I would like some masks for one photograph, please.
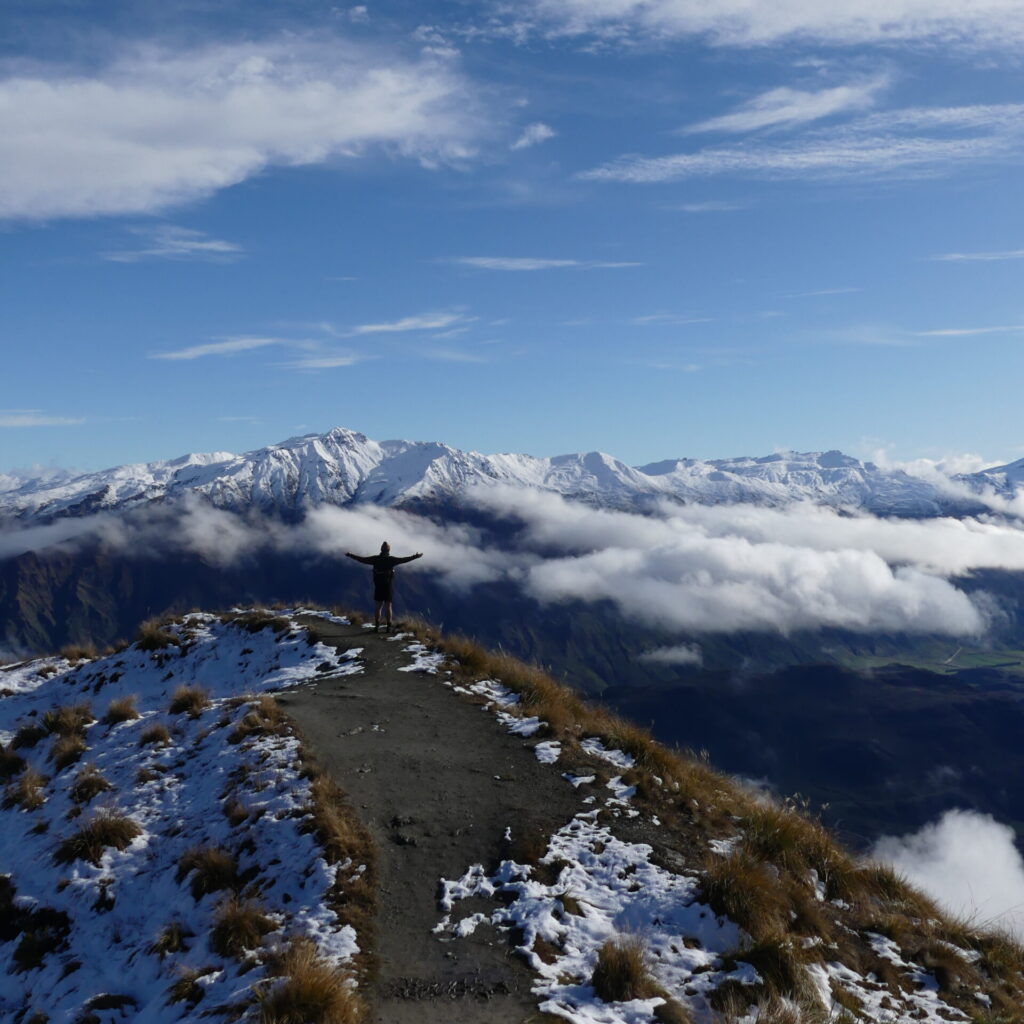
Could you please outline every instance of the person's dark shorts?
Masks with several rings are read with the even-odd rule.
[[[390,580],[385,582],[375,582],[374,587],[374,600],[380,602],[392,602],[392,584]]]

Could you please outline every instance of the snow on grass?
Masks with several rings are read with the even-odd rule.
[[[435,676],[444,663],[445,659],[444,655],[431,649],[422,643],[417,642],[407,646],[403,650],[413,655],[413,661],[408,665],[399,667],[398,671],[407,672],[420,672]]]
[[[464,936],[485,920],[498,928],[519,928],[523,940],[518,947],[538,976],[534,988],[542,1010],[577,1024],[653,1024],[660,996],[605,1005],[596,995],[590,981],[600,948],[607,940],[633,934],[643,939],[653,977],[673,996],[685,998],[694,1009],[708,1008],[703,996],[729,978],[753,984],[757,975],[747,964],[726,970],[718,955],[737,947],[743,936],[738,928],[696,900],[698,883],[694,876],[673,874],[651,863],[649,845],[620,841],[607,827],[578,816],[552,836],[548,850],[539,863],[561,867],[553,884],[539,882],[532,867],[505,860],[491,877],[477,864],[456,880],[443,880],[442,909],[448,913],[439,927],[453,937]],[[494,897],[500,894],[510,903],[498,907],[487,917],[479,913],[452,923],[452,915],[458,901],[472,897]],[[540,940],[543,957],[535,948]]]
[[[308,934],[331,962],[341,965],[358,951],[353,930],[340,924],[327,901],[338,871],[356,873],[358,865],[328,865],[312,833],[310,784],[299,775],[298,742],[290,735],[233,735],[251,705],[229,698],[299,685],[325,672],[359,672],[358,662],[320,644],[310,645],[301,629],[250,631],[208,615],[194,615],[166,628],[177,641],[166,648],[146,652],[135,647],[76,666],[55,658],[19,665],[1,676],[12,694],[0,699],[0,733],[5,739],[63,706],[89,704],[98,720],[112,700],[135,695],[139,717],[109,725],[97,720],[77,727],[85,748],[79,760],[58,771],[49,754],[58,737],[48,735],[15,753],[44,778],[42,805],[30,810],[14,803],[0,810],[0,875],[14,899],[8,912],[22,927],[0,946],[0,1020],[24,1009],[58,1022],[79,1019],[97,997],[116,998],[131,1018],[159,1024],[195,1019],[202,1010],[245,1002],[264,975],[255,953],[221,957],[210,947],[211,930],[230,890],[193,894],[190,875],[178,870],[185,852],[219,847],[232,871],[232,888],[257,903],[272,930],[262,941],[270,946],[295,933]],[[183,685],[204,692],[211,703],[193,702],[189,712],[169,713],[172,695]],[[170,1002],[170,988],[189,972],[198,975],[191,994],[203,996],[195,1009],[188,999]],[[125,833],[117,843],[89,851],[83,837],[112,830]],[[173,951],[154,951],[161,938]]]

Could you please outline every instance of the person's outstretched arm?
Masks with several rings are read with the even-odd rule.
[[[419,558],[423,557],[422,553],[417,553],[410,556],[403,557],[394,559],[397,564],[406,563]]]
[[[345,552],[345,556],[364,564],[372,564],[372,556],[360,556],[350,552]]]

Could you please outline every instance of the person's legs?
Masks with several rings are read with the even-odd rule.
[[[386,602],[378,599],[375,603],[374,625],[375,629],[379,628],[381,615],[382,610]],[[390,603],[387,604],[388,612],[388,619],[390,622]]]
[[[392,602],[389,600],[384,603],[386,620],[386,624],[389,629],[392,625]]]

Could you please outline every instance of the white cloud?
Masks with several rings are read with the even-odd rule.
[[[696,644],[681,644],[656,649],[645,653],[639,656],[638,660],[657,664],[676,665],[689,665],[700,666],[703,662],[703,656],[700,646]]]
[[[745,208],[744,204],[735,202],[716,200],[709,200],[709,201],[686,203],[682,204],[677,208],[683,212],[692,213],[725,212],[734,212]]]
[[[1016,325],[993,326],[966,328],[944,328],[915,332],[916,336],[925,337],[947,337],[972,336],[999,333],[1015,333],[1024,331],[1024,325],[1018,324]]]
[[[579,174],[582,179],[608,182],[651,183],[724,175],[763,178],[832,178],[888,176],[916,177],[947,174],[964,164],[1010,160],[1018,156],[1024,146],[1024,121],[1021,104],[939,108],[911,108],[871,115],[833,127],[808,130],[798,138],[784,143],[717,146],[662,156],[627,155]]]
[[[40,410],[30,409],[28,410],[0,410],[0,428],[15,428],[49,426],[64,426],[79,425],[85,422],[84,417],[75,417],[57,416],[44,413]]]
[[[1024,259],[1024,249],[1012,250],[966,253],[950,253],[936,256],[931,258],[938,261],[965,262],[986,262]]]
[[[615,0],[529,0],[524,4],[498,4],[506,16],[506,31],[522,37],[536,31],[555,36],[593,35],[611,42],[647,37],[667,39],[700,36],[715,45],[749,47],[793,41],[809,41],[839,45],[866,43],[939,43],[968,49],[981,46],[1004,48],[1024,39],[1024,13],[1018,0],[797,0],[775,0],[759,4],[748,0]]]
[[[212,355],[229,356],[242,352],[271,346],[292,344],[285,339],[270,337],[240,337],[193,346],[178,350],[152,354],[148,358],[167,360],[190,360]]]
[[[641,266],[641,263],[621,261],[603,261],[522,257],[495,257],[474,256],[455,258],[449,261],[479,269],[516,272],[524,272],[554,269],[575,268],[579,269],[612,268],[623,268]]]
[[[238,258],[244,251],[241,245],[220,239],[212,238],[203,232],[172,225],[159,225],[154,227],[133,229],[134,233],[148,240],[148,246],[144,248],[117,250],[103,253],[105,259],[116,262],[136,262],[151,259],[226,261]]]
[[[658,313],[634,317],[630,322],[636,326],[655,325],[685,325],[712,322],[712,318],[702,317],[698,318],[668,313]]]
[[[409,60],[349,41],[284,38],[274,42],[221,44],[181,51],[141,47],[101,69],[75,74],[61,66],[9,71],[0,81],[0,218],[37,218],[154,212],[232,186],[271,166],[295,166],[357,158],[373,147],[432,166],[471,157],[484,126],[478,95],[448,57],[428,52]]]
[[[732,113],[709,119],[685,128],[685,133],[712,132],[747,132],[770,127],[799,125],[848,111],[866,109],[874,103],[877,93],[889,84],[887,77],[878,77],[867,81],[814,91],[799,90],[786,87],[772,89],[749,101]]]
[[[518,150],[528,148],[541,143],[556,136],[555,130],[545,123],[537,122],[526,126],[522,133],[509,147],[513,150]]]
[[[1024,939],[1024,863],[1016,847],[1014,829],[997,822],[989,815],[965,810],[950,810],[940,820],[904,837],[882,837],[871,852],[874,859],[890,865],[951,912],[972,921],[975,926],[1004,928],[1014,933],[1018,939]]]
[[[337,352],[326,354],[312,354],[300,357],[286,364],[287,368],[302,370],[327,369],[347,367],[362,361],[363,357],[357,353],[349,352]]]
[[[358,325],[350,329],[349,333],[353,335],[360,335],[384,333],[397,333],[424,330],[440,330],[463,322],[467,319],[462,313],[442,312],[431,312],[405,317],[395,321]]]

